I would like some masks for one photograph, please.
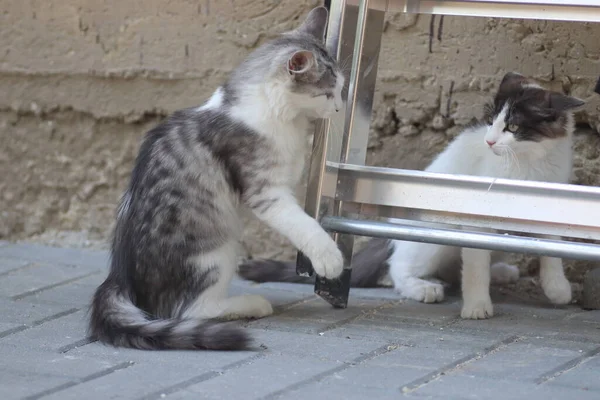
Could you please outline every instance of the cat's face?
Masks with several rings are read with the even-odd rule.
[[[288,92],[288,100],[297,108],[310,116],[327,118],[333,113],[339,111],[343,106],[342,91],[344,87],[344,76],[338,64],[325,48],[324,39],[328,16],[327,9],[323,7],[317,7],[310,12],[301,26],[295,30],[284,35],[279,39],[283,51],[287,56],[285,64],[278,68],[279,78],[286,79]]]
[[[317,7],[311,11],[302,25],[294,31],[285,34],[273,43],[280,48],[278,53],[282,56],[273,59],[277,64],[274,76],[275,80],[285,82],[285,87],[287,91],[287,100],[291,106],[296,108],[303,113],[313,117],[327,117],[343,108],[342,93],[345,81],[343,74],[336,61],[326,50],[323,41],[327,24],[328,13],[324,7]]]
[[[336,60],[326,51],[324,40],[328,19],[327,8],[317,7],[310,12],[303,23],[295,30],[285,33],[263,45],[249,55],[239,67],[233,72],[224,88],[226,103],[236,103],[242,97],[248,96],[244,101],[261,101],[252,90],[248,91],[249,87],[260,87],[260,93],[264,95],[274,113],[291,118],[301,115],[318,118],[326,118],[343,107],[342,92],[344,88],[344,76]]]
[[[484,116],[488,129],[484,139],[484,145],[489,147],[494,154],[501,155],[509,151],[517,153],[534,151],[542,147],[550,141],[564,137],[569,134],[568,119],[571,110],[585,104],[581,100],[555,92],[546,90],[530,82],[524,76],[511,72],[505,75],[493,102],[486,106]]]
[[[289,98],[295,106],[312,116],[326,118],[343,107],[342,93],[345,81],[342,73],[335,62],[323,49],[315,48],[311,51],[307,50],[300,50],[294,53],[288,60],[287,72],[289,76]]]

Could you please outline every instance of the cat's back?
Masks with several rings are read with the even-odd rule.
[[[470,175],[478,175],[483,166],[486,156],[485,152],[489,151],[484,145],[484,138],[487,127],[483,125],[478,125],[464,129],[456,138],[454,138],[448,145],[434,160],[426,169],[427,172]]]

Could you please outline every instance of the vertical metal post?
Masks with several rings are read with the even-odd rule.
[[[348,4],[347,0],[337,1],[333,0],[331,6],[326,45],[329,51],[336,55],[339,62],[345,68],[348,61],[352,60],[350,74],[345,73],[348,84],[346,109],[330,119],[317,122],[314,139],[305,209],[309,215],[319,218],[326,214],[340,216],[352,211],[344,207],[342,203],[322,196],[324,185],[345,185],[337,179],[324,181],[326,163],[347,163],[364,165],[365,161],[380,46],[387,0],[368,0],[360,1],[359,6]],[[346,262],[344,272],[339,279],[330,282],[318,276],[315,285],[315,292],[335,307],[345,308],[347,304],[350,284],[351,264],[354,240],[352,235],[334,234],[334,238],[344,254]],[[312,275],[312,267],[306,258],[300,253],[297,260],[297,274]]]

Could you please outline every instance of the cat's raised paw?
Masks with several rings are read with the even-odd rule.
[[[568,280],[564,277],[557,277],[552,280],[548,282],[543,282],[542,286],[545,294],[552,303],[558,305],[562,305],[569,304],[572,299],[572,293],[571,286]]]
[[[342,254],[335,243],[331,238],[327,237],[327,240],[318,244],[321,248],[305,252],[309,256],[314,270],[318,275],[327,279],[334,279],[340,276],[343,270],[344,264],[344,259]]]
[[[485,319],[489,318],[493,316],[493,307],[492,303],[490,299],[481,299],[475,301],[465,302],[462,308],[461,315],[462,319]]]

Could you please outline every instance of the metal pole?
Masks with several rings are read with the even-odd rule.
[[[505,234],[474,233],[458,230],[427,228],[399,224],[374,221],[358,220],[329,216],[322,218],[321,223],[324,229],[335,232],[355,235],[384,238],[463,247],[522,253],[572,259],[600,261],[600,245],[524,237]]]

